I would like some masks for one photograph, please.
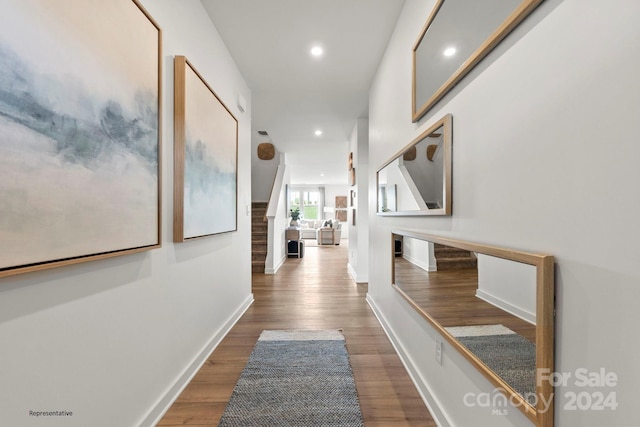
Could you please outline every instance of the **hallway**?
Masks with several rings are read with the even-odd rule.
[[[252,274],[252,288],[255,301],[214,352],[160,422],[158,426],[216,426],[261,331],[267,329],[343,329],[355,378],[364,420],[366,426],[420,426],[431,427],[436,426],[393,348],[366,302],[367,284],[354,284],[347,271],[347,239],[338,246],[307,247],[304,259],[289,258],[275,275]]]

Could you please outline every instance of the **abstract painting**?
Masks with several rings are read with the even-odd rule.
[[[152,249],[160,246],[160,132],[160,64],[161,30],[136,1],[128,0],[92,1],[60,0],[9,0],[0,2],[0,276],[4,276]]]
[[[175,135],[174,170],[174,241],[179,242],[237,230],[237,166],[238,122],[202,77],[184,56],[176,56],[174,60],[174,131]]]

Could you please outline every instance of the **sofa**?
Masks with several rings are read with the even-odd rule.
[[[332,241],[337,245],[339,244],[341,236],[341,227],[342,225],[340,221],[335,219],[331,220],[316,220],[300,219],[300,230],[302,239],[316,239],[319,245],[326,244],[331,244]],[[319,233],[320,228],[325,229],[331,229],[331,238],[329,238],[329,232],[327,231]]]
[[[300,219],[301,239],[317,239],[317,230],[323,226],[324,220],[314,220]]]

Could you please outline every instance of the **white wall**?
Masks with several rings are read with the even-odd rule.
[[[531,265],[477,253],[478,271],[478,287],[476,295],[490,303],[531,323],[536,324],[536,267]]]
[[[429,138],[416,145],[417,154],[415,159],[411,161],[404,161],[403,163],[418,188],[419,192],[417,196],[422,200],[429,202],[437,202],[442,208],[443,204],[443,188],[444,174],[443,176],[444,162],[443,148],[444,142],[444,136],[442,135],[437,139],[433,138]],[[428,145],[439,145],[432,160],[428,159],[426,153]]]
[[[267,198],[270,200],[266,215],[268,220],[267,245],[267,253],[264,272],[266,274],[275,274],[285,261],[287,256],[287,241],[285,238],[285,229],[290,226],[291,218],[289,214],[287,189],[290,185],[290,167],[285,164],[285,155],[282,153],[282,160],[280,165],[277,169],[276,176],[273,185],[272,194]]]
[[[250,202],[250,91],[198,0],[142,0],[145,6],[163,30],[163,135],[162,248],[148,252],[0,279],[0,424],[4,426],[136,426],[151,421],[184,380],[202,355],[207,353],[251,300],[250,217],[245,215],[245,208]],[[180,54],[188,58],[239,120],[238,195],[238,231],[187,243],[172,244],[173,98],[173,56]],[[72,417],[43,419],[28,416],[28,411],[64,410],[74,412]],[[239,93],[248,101],[248,112],[240,113],[235,105]]]
[[[401,240],[403,241],[402,254],[403,258],[426,271],[436,271],[437,267],[434,254],[434,243],[423,240],[405,237]]]
[[[365,118],[359,118],[354,126],[349,143],[349,151],[353,153],[353,163],[356,174],[356,180],[355,185],[349,187],[349,192],[353,191],[355,196],[349,214],[349,223],[348,227],[349,245],[348,270],[353,280],[360,284],[368,282],[369,239],[368,226],[369,220],[367,191],[368,193],[368,169],[369,165],[368,146],[369,142],[368,133],[369,121]],[[353,220],[355,216],[355,226]]]
[[[448,345],[444,345],[442,366],[435,364],[434,349],[438,335],[391,289],[390,238],[391,228],[407,228],[484,243],[556,255],[556,371],[574,373],[580,367],[594,372],[602,368],[619,376],[616,387],[579,388],[572,377],[565,387],[556,388],[556,425],[588,427],[634,425],[638,423],[636,404],[640,380],[637,358],[640,346],[633,329],[640,323],[639,222],[640,143],[640,44],[640,1],[626,0],[605,3],[594,0],[547,0],[418,124],[411,123],[411,49],[435,1],[431,0],[407,0],[370,92],[370,178],[378,166],[447,112],[453,114],[453,217],[378,217],[371,211],[369,228],[371,241],[369,299],[390,330],[439,418],[456,426],[530,426],[529,421],[513,407],[505,416],[492,416],[490,408],[467,408],[462,401],[466,392],[491,392],[494,388]],[[615,411],[565,410],[567,392],[595,392],[615,393],[619,405]],[[373,178],[369,187],[370,206],[376,207]]]

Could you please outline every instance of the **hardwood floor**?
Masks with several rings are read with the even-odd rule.
[[[384,426],[414,426],[435,427],[436,425],[415,388],[401,362],[365,300],[367,289],[366,284],[354,284],[347,271],[347,253],[346,239],[338,246],[307,247],[304,259],[289,258],[275,275],[252,274],[252,284],[255,301],[214,352],[160,422],[159,426],[190,426],[194,427],[217,426],[235,385],[262,330],[269,329],[342,329],[345,335],[364,420],[367,427]]]

